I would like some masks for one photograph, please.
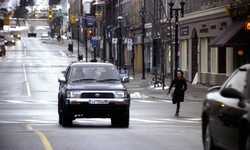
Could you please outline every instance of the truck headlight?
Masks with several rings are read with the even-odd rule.
[[[67,97],[70,98],[80,98],[81,96],[81,92],[79,91],[67,91]]]
[[[127,92],[123,91],[117,91],[114,93],[116,99],[117,98],[125,98],[127,96]]]

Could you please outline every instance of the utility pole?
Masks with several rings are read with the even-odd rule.
[[[145,45],[144,41],[145,35],[145,15],[146,17],[145,13],[146,15],[145,4],[145,0],[144,1],[144,5],[141,9],[140,11],[141,21],[142,39],[142,79],[145,79],[145,56],[144,58]]]
[[[139,13],[141,18],[141,32],[142,38],[141,36],[142,40],[142,57],[141,55],[142,59],[142,72],[141,85],[144,86],[148,86],[148,82],[145,77],[145,58],[144,54],[145,50],[145,45],[144,41],[145,37],[145,23],[146,19],[145,21],[146,15],[146,0],[144,0],[144,3]]]
[[[107,61],[106,60],[106,1],[104,4],[102,14],[103,12],[102,18],[103,32],[103,62]]]

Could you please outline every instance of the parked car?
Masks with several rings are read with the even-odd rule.
[[[59,78],[58,106],[59,122],[63,127],[72,126],[73,122],[72,121],[77,118],[111,118],[111,123],[113,126],[128,127],[129,125],[129,121],[130,95],[127,89],[123,83],[129,82],[128,78],[124,77],[122,78],[119,74],[116,67],[110,63],[88,62],[73,62],[64,72],[64,76]]]
[[[11,31],[10,34],[13,35],[14,38],[17,39],[21,40],[21,32],[19,31]]]
[[[209,89],[204,101],[203,105],[202,114],[202,136],[203,140],[204,150],[214,150],[220,148],[230,150],[250,150],[250,64],[245,64],[234,71],[230,77],[224,82],[222,86],[215,86]]]
[[[4,32],[0,32],[0,39],[4,39],[5,37],[5,33]]]
[[[15,45],[15,37],[14,39],[13,35],[5,35],[5,45],[6,45],[10,44]]]
[[[4,39],[2,38],[0,38],[0,56],[5,56],[6,54],[6,50],[4,42]]]

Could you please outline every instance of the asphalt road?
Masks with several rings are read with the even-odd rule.
[[[17,41],[17,46],[7,46],[7,55],[4,57],[0,57],[0,76],[2,79],[0,83],[0,141],[1,149],[8,150],[53,150],[77,150],[81,149],[96,150],[104,149],[115,150],[138,150],[136,149],[153,150],[198,150],[202,149],[200,116],[202,101],[189,101],[182,103],[181,108],[180,117],[174,117],[175,107],[170,100],[151,97],[132,98],[131,107],[130,124],[129,128],[117,128],[111,127],[110,119],[79,119],[74,121],[74,126],[69,128],[63,128],[58,124],[57,103],[58,77],[62,75],[61,71],[65,69],[68,63],[77,59],[74,57],[69,57],[63,54],[67,47],[54,43],[44,43],[40,38],[23,38],[22,41]],[[138,89],[132,86],[128,86],[132,92],[144,92],[143,88]]]

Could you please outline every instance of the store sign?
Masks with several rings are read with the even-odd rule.
[[[180,35],[183,36],[189,35],[189,27],[187,26],[183,27],[181,27],[180,30]]]

